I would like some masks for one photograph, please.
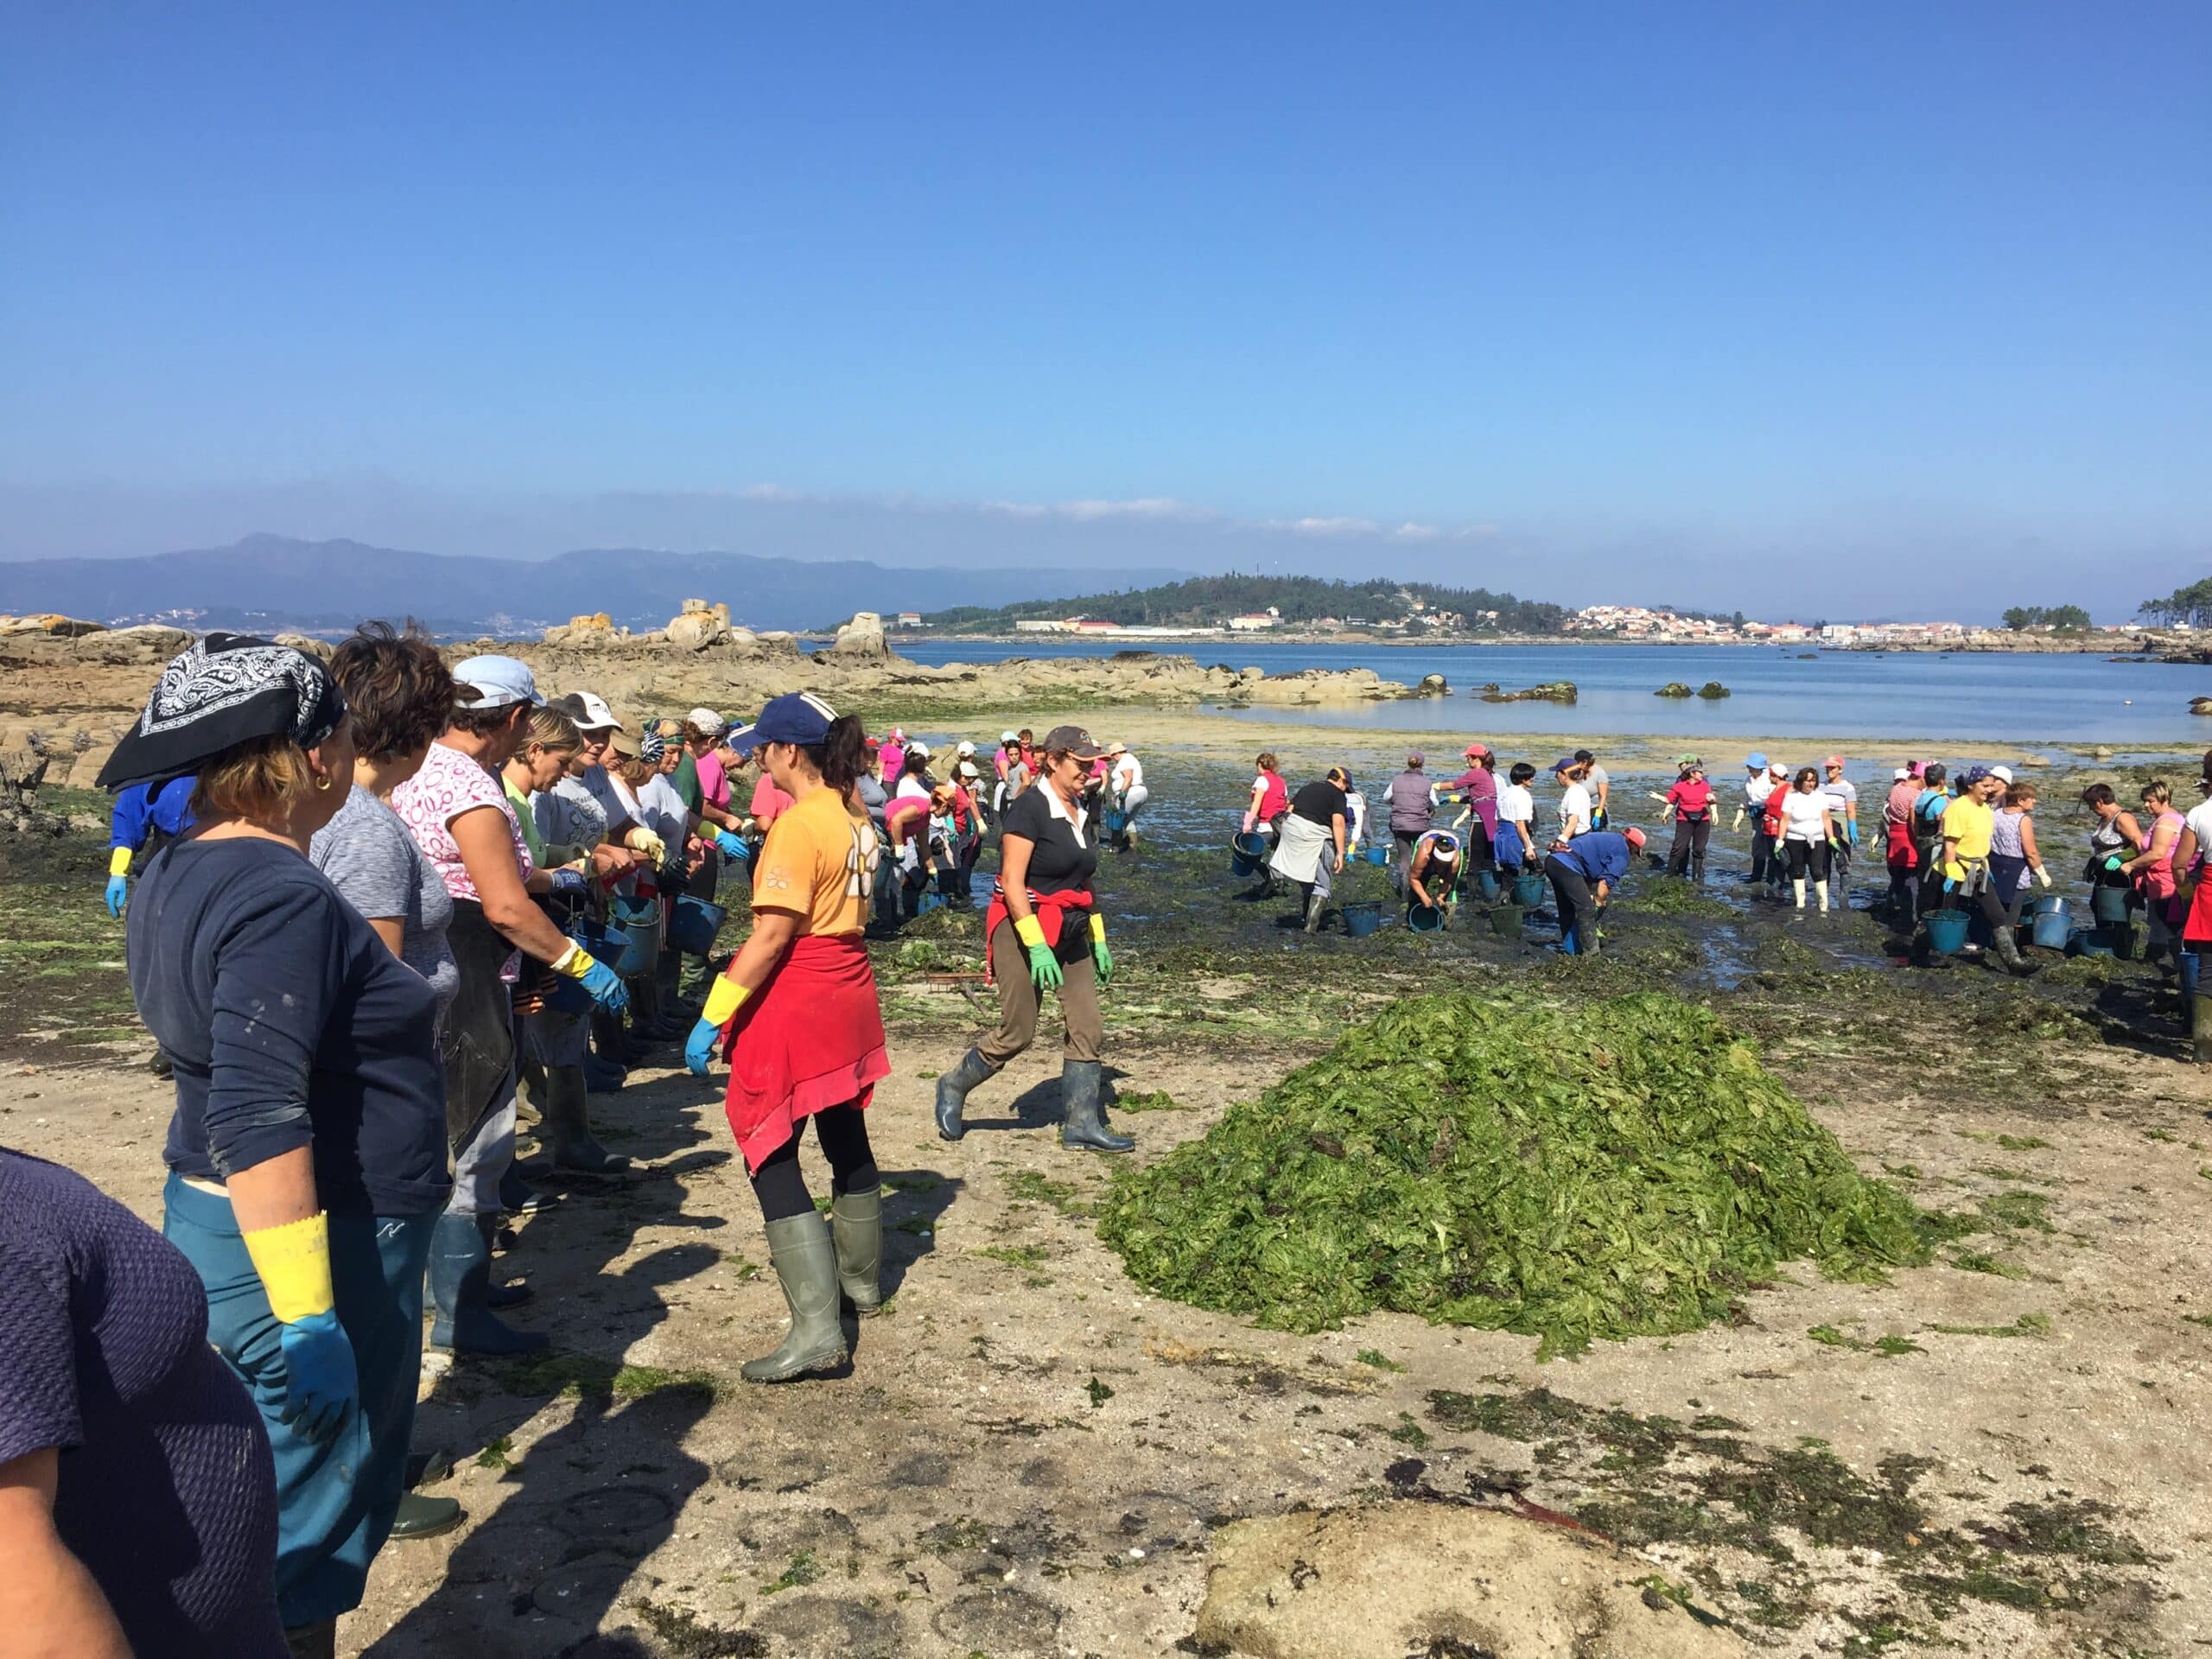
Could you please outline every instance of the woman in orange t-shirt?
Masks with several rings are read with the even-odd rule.
[[[847,1358],[839,1293],[863,1316],[880,1306],[880,1186],[862,1115],[889,1069],[876,987],[861,940],[881,850],[879,835],[853,792],[868,760],[861,725],[809,693],[772,699],[742,742],[795,804],[778,817],[753,865],[753,931],[713,987],[685,1052],[691,1071],[702,1077],[718,1046],[730,1060],[726,1111],[761,1205],[772,1261],[790,1306],[791,1331],[779,1349],[741,1368],[748,1381],[779,1382],[838,1367]],[[832,1171],[832,1207],[827,1222],[817,1211],[798,1166],[799,1129],[809,1118]]]

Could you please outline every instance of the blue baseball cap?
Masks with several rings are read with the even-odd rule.
[[[1753,752],[1746,756],[1744,765],[1748,769],[1765,770],[1769,765],[1768,756],[1763,752]]]
[[[451,671],[457,686],[456,706],[463,709],[485,710],[524,702],[541,706],[545,701],[539,692],[531,669],[515,658],[500,655],[480,655],[454,664]]]
[[[1555,762],[1550,770],[1554,775],[1570,769],[1580,763],[1574,756],[1561,757]]]
[[[727,746],[740,756],[749,754],[764,743],[777,742],[810,747],[825,741],[831,723],[839,717],[835,709],[817,696],[804,692],[787,694],[771,700],[753,723],[729,733]]]

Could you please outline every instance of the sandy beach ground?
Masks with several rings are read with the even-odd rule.
[[[1144,1294],[1096,1237],[1091,1212],[1111,1166],[1057,1147],[1058,1058],[1051,1037],[975,1097],[966,1141],[939,1142],[928,1120],[932,1080],[981,1029],[974,918],[941,912],[873,944],[895,1065],[869,1120],[888,1186],[888,1312],[859,1328],[849,1374],[778,1390],[745,1386],[737,1366],[778,1341],[785,1316],[716,1089],[658,1064],[593,1110],[632,1174],[563,1185],[502,1259],[537,1291],[517,1320],[555,1336],[553,1360],[428,1370],[416,1445],[448,1452],[469,1523],[447,1539],[387,1548],[340,1651],[378,1655],[1091,1655],[1190,1653],[1223,1530],[1239,1518],[1367,1503],[1557,1512],[1620,1541],[1654,1582],[1728,1627],[1713,1637],[1772,1654],[2184,1655],[2212,1644],[2212,1461],[2202,1428],[2212,1420],[2212,1082],[2183,1058],[2173,999],[2140,963],[2054,960],[2033,982],[1915,963],[1909,944],[1865,911],[1878,878],[1860,875],[1851,913],[1813,919],[1750,900],[1732,879],[1675,912],[1624,899],[1601,958],[1560,958],[1540,915],[1516,937],[1495,936],[1471,909],[1447,935],[1303,938],[1229,875],[1217,849],[1253,752],[1274,746],[1298,779],[1329,759],[1390,770],[1412,736],[1120,707],[1087,715],[1094,731],[1139,743],[1161,807],[1160,838],[1106,872],[1123,970],[1109,998],[1109,1057],[1121,1088],[1152,1105],[1120,1116],[1147,1161],[1205,1128],[1395,996],[1446,986],[1554,997],[1585,1008],[1599,1033],[1606,996],[1658,987],[1713,1003],[1871,1173],[1980,1230],[1884,1285],[1831,1284],[1802,1264],[1745,1294],[1727,1324],[1538,1364],[1533,1340],[1378,1313],[1310,1338],[1271,1332]],[[69,795],[70,836],[0,844],[0,946],[18,991],[0,1025],[0,1141],[74,1166],[156,1223],[168,1089],[150,1077],[120,975],[120,932],[101,910],[98,799]],[[1662,769],[1680,741],[1585,738],[1626,775]],[[1952,750],[1839,737],[1742,747],[1885,755]],[[2053,790],[2076,789],[2090,762],[2056,747],[1974,758],[2050,761]]]

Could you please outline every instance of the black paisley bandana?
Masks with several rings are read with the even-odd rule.
[[[110,788],[186,775],[242,742],[285,734],[305,748],[327,739],[346,713],[343,697],[324,666],[311,655],[255,637],[218,632],[207,636],[168,663],[141,715],[102,768],[98,785]]]

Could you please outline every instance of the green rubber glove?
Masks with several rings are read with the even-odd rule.
[[[1102,984],[1110,983],[1114,970],[1113,958],[1103,938],[1095,938],[1092,944],[1092,955],[1098,981]]]
[[[1027,952],[1033,984],[1039,990],[1060,988],[1064,982],[1064,974],[1050,946],[1041,944],[1027,946]]]

